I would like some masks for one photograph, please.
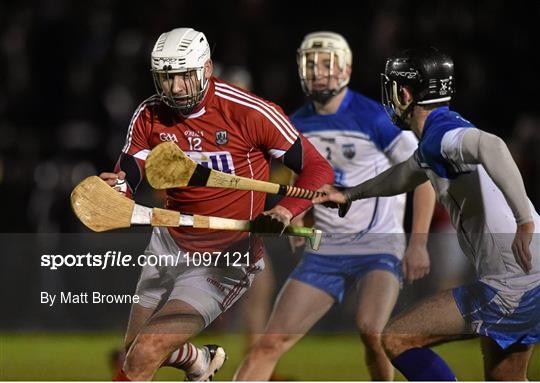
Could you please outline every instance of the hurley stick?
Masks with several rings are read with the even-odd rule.
[[[99,232],[129,227],[133,225],[143,225],[177,227],[188,227],[251,232],[251,221],[208,216],[182,214],[178,211],[156,208],[151,208],[137,204],[132,200],[124,196],[112,188],[103,180],[96,176],[90,176],[79,183],[71,193],[71,205],[74,212],[84,225],[94,231]],[[322,231],[308,227],[288,226],[285,230],[286,234],[305,237],[310,241],[311,246],[315,251],[319,248],[322,237]]]
[[[264,181],[256,180],[221,172],[204,167],[191,159],[173,142],[168,141],[160,144],[153,148],[146,159],[145,164],[146,177],[150,185],[156,189],[165,189],[188,186],[201,186],[227,188],[243,190],[249,190],[305,199],[311,199],[322,194],[318,192],[287,185],[282,185]]]

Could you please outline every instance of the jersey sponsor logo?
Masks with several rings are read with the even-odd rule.
[[[344,157],[350,160],[351,159],[356,155],[355,145],[351,143],[352,144],[343,144],[342,147],[342,152]]]
[[[211,152],[187,151],[185,154],[194,161],[199,164],[208,168],[230,174],[235,174],[235,170],[233,162],[232,155],[228,151]]]
[[[159,137],[161,141],[165,141],[178,142],[178,140],[175,134],[173,133],[161,133],[160,132]]]
[[[224,145],[228,143],[228,136],[227,131],[218,131],[215,133],[216,139],[216,144],[219,145]]]
[[[204,137],[204,132],[202,131],[184,131],[184,136],[189,137]]]

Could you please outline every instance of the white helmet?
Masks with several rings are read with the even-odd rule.
[[[178,28],[162,34],[155,44],[151,54],[151,69],[156,90],[166,105],[179,111],[184,114],[189,114],[199,103],[203,97],[209,81],[204,76],[206,62],[210,59],[210,47],[204,34],[191,28]],[[174,96],[170,90],[164,90],[162,85],[165,80],[172,80],[175,74],[182,73],[191,74],[195,71],[197,83],[193,82],[193,76],[186,76],[186,80],[190,80],[188,94],[181,96]]]
[[[305,94],[318,102],[325,103],[332,97],[339,93],[349,82],[350,78],[346,73],[347,67],[352,65],[352,52],[345,38],[338,33],[326,31],[317,31],[306,35],[297,51],[297,61],[301,83]],[[308,83],[313,82],[313,78],[308,78],[308,65],[313,65],[313,74],[316,78],[318,74],[318,55],[321,53],[330,53],[330,63],[328,75],[329,81],[332,76],[337,76],[339,80],[337,89],[312,90]],[[334,74],[334,65],[336,58],[340,73]],[[312,63],[308,64],[308,55],[312,55]]]

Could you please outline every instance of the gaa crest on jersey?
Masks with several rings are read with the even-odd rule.
[[[350,143],[348,144],[343,144],[342,147],[342,152],[345,158],[350,159],[354,158],[355,154],[356,156],[356,152],[355,145]]]
[[[216,144],[219,145],[224,145],[228,143],[228,136],[227,131],[218,131],[215,133],[216,137]]]

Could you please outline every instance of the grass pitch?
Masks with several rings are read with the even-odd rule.
[[[122,334],[93,333],[89,334],[33,334],[0,334],[0,380],[45,380],[50,381],[73,380],[111,380],[112,374],[109,358],[110,352],[121,344]],[[370,380],[363,359],[364,350],[357,335],[312,335],[305,338],[282,358],[276,370],[278,379],[315,381],[328,380]],[[434,348],[450,365],[460,380],[483,380],[482,360],[478,339],[461,342],[456,342]],[[197,337],[195,344],[216,343],[221,345],[226,349],[229,358],[214,380],[230,380],[243,355],[245,348],[245,338],[241,335],[215,335],[211,334]],[[540,381],[540,351],[536,349],[529,368],[529,380]],[[183,373],[171,368],[162,368],[155,380],[172,380],[179,381],[183,379]],[[398,373],[395,379],[403,380],[402,376]]]

